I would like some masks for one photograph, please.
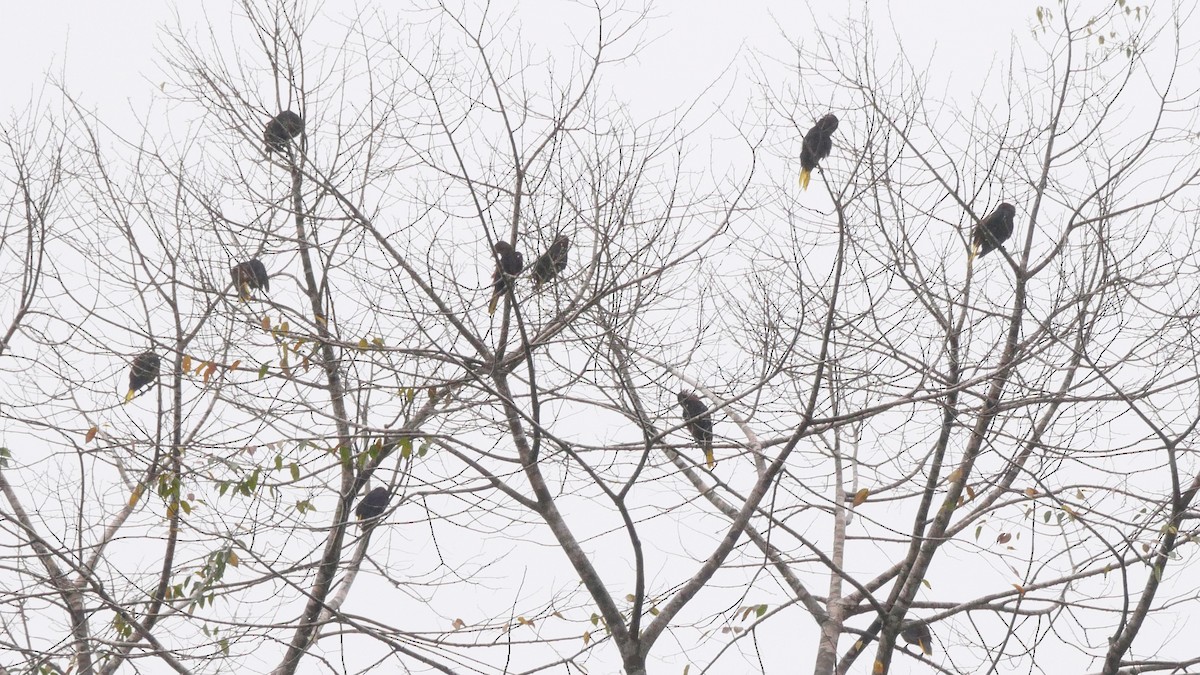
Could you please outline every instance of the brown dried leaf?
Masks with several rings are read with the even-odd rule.
[[[92,426],[88,431],[85,436],[85,443],[89,443],[93,441],[98,433],[98,426]]]
[[[858,490],[855,494],[852,505],[856,507],[862,504],[868,499],[870,492],[868,488],[863,488]]]

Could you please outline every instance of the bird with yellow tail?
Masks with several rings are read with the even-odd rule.
[[[1013,205],[1006,202],[1000,204],[993,212],[974,226],[972,233],[972,241],[968,261],[972,261],[977,257],[981,257],[991,251],[1002,247],[1003,243],[1011,236],[1014,230],[1014,219],[1016,211]]]
[[[497,241],[494,245],[493,249],[497,255],[499,264],[493,275],[493,293],[488,309],[489,316],[494,314],[501,298],[513,287],[512,283],[524,268],[524,259],[522,254],[515,250],[513,246],[504,241]]]
[[[834,114],[830,113],[824,116],[805,134],[800,157],[802,169],[800,173],[799,183],[803,191],[807,189],[812,171],[817,168],[819,161],[829,156],[832,148],[832,134],[838,127],[839,120]]]
[[[922,651],[925,655],[930,656],[933,654],[931,631],[926,623],[911,623],[903,626],[900,635],[908,644],[916,644]]]
[[[133,399],[137,391],[148,385],[152,384],[158,377],[160,370],[160,357],[152,351],[147,351],[135,357],[132,362],[129,377],[129,390],[125,398],[125,403]]]

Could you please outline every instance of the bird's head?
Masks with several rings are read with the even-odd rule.
[[[838,128],[839,120],[834,114],[830,113],[822,117],[818,122],[818,126],[826,133],[831,133]]]

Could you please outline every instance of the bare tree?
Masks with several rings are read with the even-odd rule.
[[[1194,615],[1196,588],[1186,577],[1200,473],[1190,452],[1199,415],[1195,281],[1196,107],[1183,21],[1121,3],[1092,18],[1062,4],[1036,11],[1031,50],[964,99],[942,100],[936,73],[885,52],[868,19],[831,27],[783,66],[765,51],[746,66],[756,86],[748,114],[712,115],[705,94],[673,116],[640,119],[608,89],[641,48],[649,13],[601,3],[555,9],[574,31],[566,51],[521,38],[522,18],[479,3],[345,17],[299,2],[245,2],[231,28],[173,29],[164,43],[162,97],[134,134],[108,125],[67,94],[63,115],[32,113],[5,126],[2,327],[2,540],[14,551],[4,568],[6,668],[45,672],[216,671],[233,664],[252,672],[627,672],[888,672],[895,667],[973,673],[1057,663],[1110,674],[1185,669],[1200,657],[1147,625]],[[841,120],[806,192],[794,185],[803,136],[830,111]],[[974,227],[1003,201],[1016,207],[1015,232],[996,250],[969,260]],[[729,175],[703,168],[702,134],[717,128],[736,145]],[[129,403],[121,402],[134,356],[149,350],[160,356],[160,373]],[[389,495],[381,515],[357,524],[354,507],[375,487]]]

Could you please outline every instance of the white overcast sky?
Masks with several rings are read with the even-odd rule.
[[[916,61],[923,61],[934,49],[952,87],[966,93],[978,87],[977,80],[996,59],[1006,59],[1014,37],[1029,33],[1038,3],[1032,0],[996,2],[965,2],[958,0],[852,3],[824,2],[808,7],[801,2],[772,0],[666,0],[652,5],[657,18],[650,27],[656,40],[645,50],[619,89],[623,99],[665,110],[697,93],[730,65],[738,66],[740,49],[756,49],[774,58],[788,59],[787,43],[781,35],[809,37],[814,29],[812,13],[841,17],[861,15],[865,6],[874,15],[881,43],[892,25]],[[142,110],[160,78],[156,55],[161,26],[173,23],[176,10],[188,26],[202,20],[199,2],[174,3],[157,0],[17,2],[10,0],[0,4],[0,115],[22,109],[48,78],[63,79],[72,94],[98,111],[106,122],[120,128],[122,117],[131,116],[130,106]],[[350,15],[369,3],[332,0],[324,5],[326,13]],[[208,15],[220,24],[234,8],[235,3],[204,2]],[[538,7],[564,4],[565,0],[522,0],[522,16],[536,17]],[[538,26],[526,26],[524,39],[536,42]],[[380,7],[399,7],[410,3],[381,3]]]

